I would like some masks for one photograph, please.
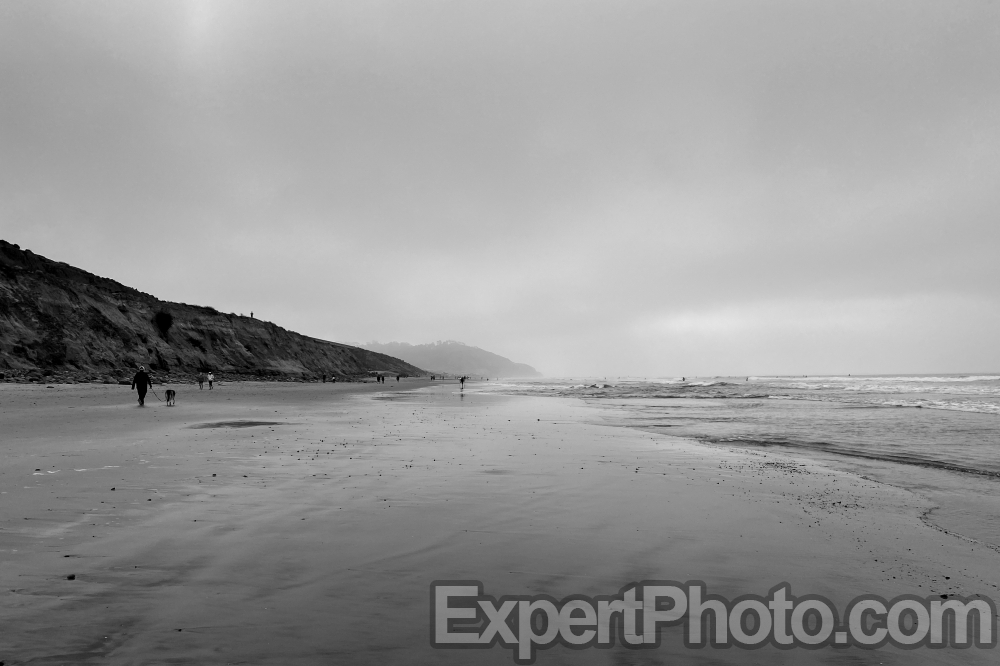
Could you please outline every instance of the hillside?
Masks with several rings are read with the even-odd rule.
[[[361,376],[372,370],[411,375],[427,374],[417,367],[393,357],[346,345],[310,338],[258,319],[217,312],[213,308],[161,301],[148,294],[0,241],[0,372],[7,380],[49,377],[95,381],[110,381],[130,377],[137,365],[144,364],[158,377],[190,377],[201,371],[213,370],[217,375],[234,378],[313,379],[323,374],[342,377]]]
[[[383,343],[374,342],[362,345],[366,349],[394,356],[434,372],[462,375],[493,377],[534,377],[542,375],[529,365],[517,363],[491,352],[455,341],[440,341],[435,343],[415,345],[397,342]]]

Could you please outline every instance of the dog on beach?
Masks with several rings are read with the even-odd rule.
[[[176,391],[172,389],[168,389],[164,391],[165,400],[168,406],[172,406],[176,404],[175,403]]]

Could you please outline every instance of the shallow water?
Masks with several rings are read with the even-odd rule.
[[[639,380],[591,379],[536,380],[496,382],[475,389],[520,394],[578,397],[594,404],[621,408],[611,420],[620,426],[639,427],[714,444],[771,448],[817,457],[922,492],[940,506],[928,516],[937,526],[1000,547],[1000,527],[994,517],[1000,513],[1000,375],[943,375],[933,376],[797,377],[687,378]]]
[[[1000,375],[957,375],[953,376],[911,376],[787,378],[765,377],[674,380],[551,380],[499,382],[484,389],[524,394],[569,396],[626,405],[642,425],[709,442],[808,449],[1000,477]]]

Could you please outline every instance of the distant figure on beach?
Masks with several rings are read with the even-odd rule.
[[[464,385],[467,377],[463,376],[461,377],[460,378],[460,385],[462,390],[464,390]]]
[[[397,384],[400,380],[400,376],[398,374],[396,378],[397,382]]]
[[[200,390],[203,390],[205,381],[206,381],[206,378],[204,373],[199,373],[197,377],[197,381]]]
[[[144,401],[147,391],[147,389],[152,387],[151,381],[143,366],[140,365],[138,371],[134,376],[131,389],[138,391],[138,401],[140,406],[144,406]]]
[[[212,390],[214,381],[214,374],[210,371],[207,376],[208,386],[209,384],[209,389]]]
[[[326,373],[322,374],[322,383],[326,383]]]

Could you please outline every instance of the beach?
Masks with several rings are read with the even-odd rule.
[[[925,519],[935,504],[911,489],[794,452],[705,443],[635,425],[613,405],[598,408],[578,398],[490,393],[416,378],[384,384],[224,383],[210,391],[179,385],[176,408],[150,397],[140,409],[126,386],[0,384],[0,580],[0,662],[11,664],[123,664],[514,663],[513,652],[501,646],[474,651],[431,648],[430,583],[474,579],[491,595],[612,595],[629,583],[647,580],[704,581],[709,591],[732,599],[788,583],[795,595],[820,594],[842,609],[858,595],[998,596],[1000,554],[986,544],[951,534]],[[575,651],[559,645],[538,652],[536,664],[779,663],[923,664],[996,663],[996,650],[828,647],[817,650],[687,648],[680,628],[665,628],[659,648],[637,652],[621,647]]]

